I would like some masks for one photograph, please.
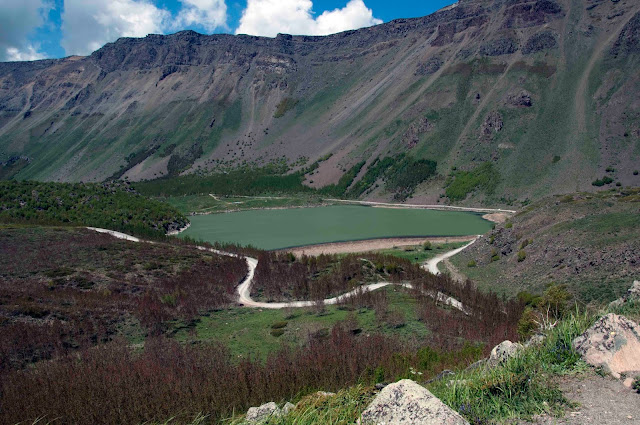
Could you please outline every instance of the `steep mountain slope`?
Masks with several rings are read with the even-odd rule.
[[[286,158],[292,163],[325,159],[307,182],[314,187],[336,182],[352,165],[366,159],[358,179],[376,159],[407,151],[412,157],[437,160],[440,175],[452,174],[463,179],[463,173],[489,162],[494,184],[484,192],[505,201],[592,188],[591,182],[612,167],[619,171],[615,177],[622,185],[640,184],[633,172],[640,159],[640,4],[631,0],[465,0],[423,18],[396,21],[378,26],[324,37],[280,35],[273,39],[248,36],[211,35],[183,32],[168,36],[151,35],[141,39],[121,39],[86,57],[0,65],[0,173],[6,177],[57,180],[97,180],[126,176],[135,180],[246,163],[265,163]],[[436,198],[451,181],[435,178],[418,189],[429,198]],[[473,200],[480,201],[487,195],[473,185],[456,197],[461,200],[471,191]],[[385,197],[384,192],[372,189],[364,196]]]
[[[621,296],[640,275],[640,262],[637,254],[640,250],[640,188],[603,191],[595,194],[583,193],[549,197],[534,203],[518,213],[505,224],[498,226],[469,248],[451,259],[453,265],[484,289],[506,294],[510,296],[524,290],[537,293],[543,293],[546,286],[552,283],[565,284],[578,300],[586,302],[594,301],[607,303]]]

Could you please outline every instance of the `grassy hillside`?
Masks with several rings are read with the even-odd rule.
[[[640,189],[614,189],[593,194],[583,193],[546,198],[525,208],[506,223],[498,226],[471,247],[451,260],[457,268],[484,289],[498,291],[511,296],[523,290],[541,293],[547,285],[553,282],[567,285],[577,298],[586,302],[597,301],[604,302],[611,301],[621,295],[640,274],[640,265],[637,254],[640,249]]]
[[[567,315],[560,320],[557,327],[544,333],[545,339],[541,344],[528,347],[522,350],[519,355],[502,364],[491,367],[462,368],[449,375],[431,382],[424,382],[424,378],[414,373],[404,377],[421,383],[448,406],[459,413],[472,424],[499,424],[528,423],[538,414],[554,422],[578,407],[566,398],[557,384],[562,379],[594,379],[595,374],[571,347],[573,339],[583,333],[602,313],[578,313]],[[379,391],[370,386],[358,385],[341,390],[337,394],[327,397],[310,394],[302,397],[292,412],[285,417],[272,419],[268,422],[275,425],[338,424],[343,425],[354,424]],[[244,417],[238,414],[230,422],[235,425],[243,423]]]
[[[274,311],[242,308],[236,305],[235,287],[247,272],[244,260],[211,254],[174,239],[152,244],[128,242],[82,228],[3,225],[0,229],[0,328],[3,335],[0,345],[1,421],[9,423],[53,417],[60,423],[93,423],[97,422],[120,423],[162,422],[173,416],[178,423],[188,422],[201,413],[214,422],[263,401],[289,399],[312,390],[335,390],[359,383],[368,385],[419,371],[427,376],[475,361],[498,341],[517,338],[517,322],[523,306],[516,302],[504,304],[497,297],[458,286],[445,276],[437,277],[413,269],[409,262],[396,259],[395,272],[414,270],[405,276],[423,291],[393,289],[356,296],[335,307]],[[452,295],[479,314],[480,320],[435,303],[425,294],[436,290]],[[359,280],[353,264],[321,271],[331,280]],[[239,250],[259,257],[275,277],[283,273],[275,258],[253,251]],[[327,257],[328,264],[341,264],[339,257]],[[386,273],[390,266],[385,264],[380,273]]]

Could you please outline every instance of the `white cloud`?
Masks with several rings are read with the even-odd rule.
[[[9,61],[30,61],[42,59],[46,57],[43,53],[39,52],[33,45],[29,45],[21,50],[15,47],[10,47],[6,49],[6,53],[5,58]]]
[[[247,8],[243,12],[236,34],[247,34],[273,37],[279,33],[306,35],[325,35],[379,24],[383,22],[373,17],[373,12],[365,4],[363,0],[350,0],[344,8],[325,12],[316,18],[312,13],[313,4],[311,0],[248,0]]]
[[[172,28],[177,29],[182,29],[187,26],[196,25],[200,25],[208,31],[212,32],[217,28],[227,28],[226,22],[227,18],[227,7],[224,0],[180,0],[182,4],[182,8],[179,12],[173,24]]]
[[[62,26],[63,38],[61,43],[67,54],[86,55],[98,49],[108,42],[114,41],[120,37],[142,37],[152,33],[164,33],[181,30],[188,26],[200,26],[211,32],[218,28],[226,28],[227,10],[225,0],[180,0],[182,7],[174,16],[167,10],[159,7],[151,0],[65,0]]]
[[[43,58],[43,55],[37,51],[37,47],[28,41],[29,35],[36,29],[42,26],[46,23],[46,18],[53,5],[50,0],[0,0],[0,61],[9,60],[31,60]]]
[[[141,37],[151,33],[162,33],[171,17],[169,12],[156,6],[148,0],[65,0],[64,11],[62,18],[62,26],[63,38],[61,43],[67,54],[80,55],[91,53],[101,47],[106,43],[114,41],[120,37]]]

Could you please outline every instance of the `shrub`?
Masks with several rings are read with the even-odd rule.
[[[551,283],[543,294],[541,301],[542,305],[546,306],[555,318],[561,318],[567,311],[568,303],[573,297],[568,291],[566,285]]]
[[[362,168],[366,163],[366,161],[361,161],[357,163],[342,175],[337,184],[333,184],[323,187],[318,191],[324,195],[338,197],[345,196],[349,187],[350,187]]]
[[[0,221],[9,222],[23,222],[48,225],[52,224],[79,225],[98,227],[153,237],[161,237],[172,228],[185,226],[189,220],[172,207],[159,201],[147,198],[136,193],[125,183],[114,182],[98,184],[37,182],[31,181],[0,181]]]
[[[373,381],[376,383],[383,383],[385,380],[385,371],[383,367],[382,366],[378,366],[374,371]]]
[[[601,179],[598,179],[592,182],[592,185],[598,187],[602,187],[602,186],[610,184],[614,182],[614,181],[611,177],[607,176],[605,176]]]
[[[472,268],[477,266],[477,264],[475,260],[472,260],[468,262],[467,266],[468,268]]]
[[[386,315],[385,322],[392,328],[397,329],[406,326],[406,319],[405,314],[401,311],[395,310],[387,313]]]
[[[531,293],[527,291],[522,291],[517,294],[517,299],[523,304],[527,306],[537,306],[540,302],[542,298]]]
[[[287,112],[295,107],[299,102],[299,100],[287,97],[282,100],[277,106],[276,110],[274,114],[274,118],[280,118],[284,116]]]
[[[533,335],[539,328],[538,319],[536,313],[532,307],[528,306],[524,311],[522,316],[518,322],[518,333],[522,339],[526,339]]]
[[[274,329],[280,329],[285,328],[288,324],[288,322],[286,321],[280,321],[271,325],[271,328]]]
[[[526,252],[523,250],[519,250],[517,256],[517,261],[520,262],[524,261],[526,258]]]
[[[283,329],[277,328],[279,329],[272,329],[270,332],[271,335],[277,338],[278,337],[282,336],[284,334],[285,330]]]
[[[498,251],[495,249],[493,249],[491,253],[491,260],[489,261],[493,262],[498,261],[500,258]]]
[[[521,243],[520,248],[521,250],[525,248],[532,243],[532,240],[528,239],[526,239]]]
[[[510,229],[513,227],[513,223],[512,222],[508,222],[505,224],[505,228]]]
[[[638,169],[637,171],[636,169],[633,173],[634,176],[637,176],[639,173]]]
[[[459,201],[465,199],[468,195],[476,190],[482,190],[485,194],[489,195],[493,194],[500,181],[500,175],[498,171],[491,162],[487,162],[470,171],[458,171],[454,173],[454,177],[448,185],[445,192],[448,198],[454,201]]]
[[[423,250],[425,251],[430,250],[432,249],[432,245],[430,241],[425,241],[423,245]]]
[[[640,376],[636,376],[634,381],[632,384],[632,388],[637,391],[636,392],[640,393]]]

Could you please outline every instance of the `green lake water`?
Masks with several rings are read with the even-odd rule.
[[[395,237],[447,236],[460,236],[482,234],[490,230],[493,224],[474,213],[451,211],[377,208],[350,205],[276,210],[256,210],[196,216],[190,217],[191,225],[182,235],[210,242],[229,242],[244,245],[252,245],[262,249],[269,250],[323,243]]]

